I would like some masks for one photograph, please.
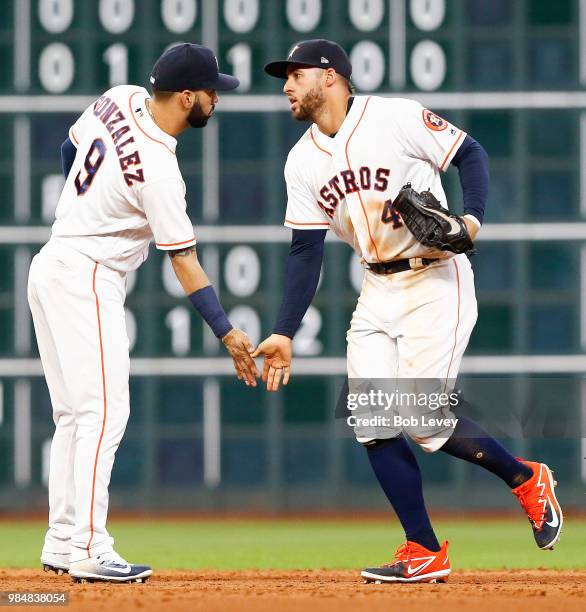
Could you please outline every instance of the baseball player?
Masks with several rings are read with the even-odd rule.
[[[446,241],[453,232],[473,241],[482,223],[489,183],[487,154],[471,136],[413,100],[352,95],[350,59],[338,44],[324,39],[298,42],[286,60],[268,63],[264,71],[282,80],[293,118],[311,125],[288,154],[285,170],[288,197],[285,225],[293,230],[283,300],[274,333],[260,344],[253,356],[265,355],[262,378],[272,392],[290,380],[293,338],[316,291],[322,262],[324,239],[329,229],[356,250],[366,267],[361,293],[347,335],[347,368],[349,383],[379,380],[439,381],[452,390],[477,314],[472,270],[466,254],[431,248],[416,240],[393,205],[400,191],[419,201],[427,189],[444,207],[421,208],[442,221]],[[518,498],[529,519],[538,547],[549,550],[559,540],[563,514],[555,495],[552,473],[545,464],[517,459],[472,420],[460,416],[456,424],[444,419],[424,430],[391,425],[372,429],[355,427],[356,438],[364,445],[376,476],[405,530],[406,542],[399,547],[391,564],[365,569],[361,575],[368,581],[401,582],[446,581],[451,572],[446,543],[439,544],[424,506],[420,469],[403,433],[408,435],[427,452],[441,451],[479,465],[503,479]],[[439,174],[452,164],[459,169],[465,216],[449,215]]]
[[[154,66],[150,79],[153,97],[143,87],[128,85],[111,88],[90,105],[69,130],[69,137],[61,147],[66,182],[59,201],[50,240],[33,259],[29,273],[28,295],[42,364],[49,389],[56,428],[51,447],[49,485],[49,526],[41,556],[45,571],[69,572],[74,581],[142,582],[153,573],[150,567],[128,563],[113,550],[113,541],[106,528],[109,480],[115,456],[129,417],[129,344],[125,323],[124,304],[127,272],[137,269],[145,260],[151,239],[170,256],[173,268],[190,301],[226,347],[233,359],[238,378],[255,387],[258,372],[250,355],[252,347],[245,333],[232,327],[196,255],[193,226],[186,213],[185,188],[175,155],[176,136],[190,127],[205,127],[218,101],[217,90],[232,90],[240,84],[236,78],[219,73],[217,59],[209,48],[195,44],[180,44],[163,53]]]

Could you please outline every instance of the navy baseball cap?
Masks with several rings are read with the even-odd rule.
[[[287,79],[287,68],[290,66],[307,67],[332,68],[340,75],[349,80],[351,79],[352,68],[350,60],[343,48],[335,42],[324,39],[312,39],[297,43],[293,48],[286,60],[268,63],[264,68],[265,72],[271,76],[284,79]]]
[[[232,76],[220,73],[217,59],[212,50],[202,45],[189,43],[183,43],[172,47],[163,53],[155,63],[150,76],[150,81],[153,87],[160,91],[169,91],[173,92],[187,90],[197,90],[210,89],[222,91],[235,89],[240,84],[238,79]]]

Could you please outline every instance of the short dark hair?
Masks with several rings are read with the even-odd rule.
[[[351,80],[336,72],[337,76],[345,82],[348,90],[351,95],[354,95],[356,91],[354,86]],[[321,68],[323,72],[324,71],[328,69],[327,68]]]
[[[175,94],[177,92],[159,90],[153,87],[152,89],[152,93],[154,98],[159,101],[163,101],[167,100]]]

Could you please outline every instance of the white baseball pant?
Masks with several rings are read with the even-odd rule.
[[[125,275],[100,265],[84,255],[52,239],[33,259],[29,273],[28,296],[41,359],[53,407],[53,419],[56,427],[51,446],[49,484],[49,522],[43,552],[69,555],[72,562],[112,550],[113,541],[106,528],[108,505],[108,488],[116,450],[124,433],[129,414],[129,345],[125,322],[124,306],[126,282]]]
[[[350,384],[355,381],[402,379],[422,379],[442,381],[446,390],[450,392],[457,377],[462,358],[477,318],[477,305],[475,295],[473,271],[466,255],[462,254],[449,259],[442,260],[427,267],[388,275],[380,275],[366,270],[361,292],[347,335],[347,367]],[[453,431],[444,430],[425,439],[413,438],[427,452],[438,451]],[[391,438],[400,435],[402,429],[389,427],[382,436],[380,432],[375,436]],[[364,443],[373,438],[355,429],[357,439]]]

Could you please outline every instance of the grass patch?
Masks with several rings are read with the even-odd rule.
[[[313,568],[352,569],[389,561],[395,549],[403,540],[403,533],[396,524],[390,525],[378,521],[272,520],[237,520],[199,521],[194,522],[158,520],[113,520],[109,526],[117,551],[131,562],[146,563],[158,569],[309,569]],[[450,557],[454,568],[465,569],[542,568],[555,569],[586,569],[586,521],[565,521],[561,541],[554,552],[538,550],[534,543],[528,522],[521,520],[483,520],[433,521],[438,538],[450,540]],[[37,567],[46,526],[43,521],[0,522],[0,567]]]

